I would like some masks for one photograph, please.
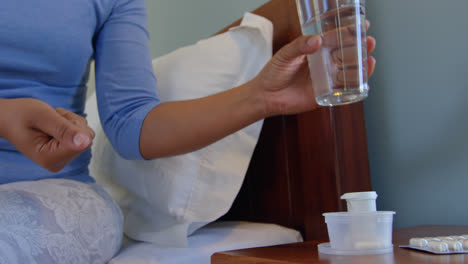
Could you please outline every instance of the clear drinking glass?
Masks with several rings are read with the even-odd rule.
[[[322,47],[316,52],[308,56],[309,67],[314,91],[317,103],[323,106],[331,106],[347,104],[363,100],[368,96],[368,76],[366,38],[365,5],[365,0],[296,0],[299,17],[303,35],[320,35],[322,39]]]

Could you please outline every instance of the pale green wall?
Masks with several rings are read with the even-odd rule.
[[[371,91],[365,105],[368,144],[373,188],[379,195],[377,202],[379,210],[396,210],[395,223],[396,227],[424,224],[468,224],[468,210],[466,210],[468,186],[468,61],[466,25],[465,12],[468,8],[468,0],[367,0],[368,16],[372,24],[370,33],[376,37],[378,45],[374,54],[377,60],[376,74],[370,80]],[[156,57],[209,36],[237,19],[246,11],[252,10],[268,1],[264,0],[147,0],[152,57]]]
[[[396,210],[395,223],[397,227],[425,224],[468,224],[468,86],[468,58],[467,45],[468,41],[466,13],[468,6],[468,0],[367,0],[368,16],[372,24],[370,33],[376,37],[378,45],[375,54],[377,62],[376,72],[370,83],[371,89],[369,97],[365,102],[365,107],[369,154],[373,186],[379,195],[378,202],[379,209]]]
[[[153,58],[167,53],[179,47],[195,43],[198,40],[208,37],[233,22],[242,17],[244,12],[253,10],[259,6],[267,2],[267,0],[146,0],[148,12],[148,25],[151,39],[150,43],[151,53]]]

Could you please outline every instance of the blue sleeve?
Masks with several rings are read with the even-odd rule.
[[[159,104],[156,88],[156,79],[153,72],[150,53],[148,45],[149,35],[147,28],[145,0],[116,0],[116,4],[107,19],[97,33],[95,41],[96,89],[99,113],[103,129],[114,148],[124,159],[142,159],[139,146],[140,134],[143,121],[149,111]]]

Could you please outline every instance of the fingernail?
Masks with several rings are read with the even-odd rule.
[[[312,36],[308,38],[307,41],[307,45],[312,47],[313,46],[318,45],[321,40],[322,39],[318,36]]]
[[[87,146],[88,145],[90,140],[88,136],[87,136],[83,134],[79,133],[75,135],[73,139],[73,143],[77,146],[81,146],[83,145]]]

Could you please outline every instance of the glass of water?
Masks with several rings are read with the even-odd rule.
[[[308,55],[309,66],[315,96],[318,104],[324,106],[334,106],[357,102],[366,98],[368,94],[367,76],[368,78],[365,9],[365,0],[296,0],[299,17],[303,35],[320,35],[322,39],[322,47],[313,54]]]

